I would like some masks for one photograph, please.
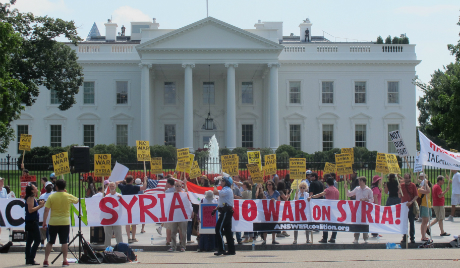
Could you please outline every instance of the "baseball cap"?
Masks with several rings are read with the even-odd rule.
[[[51,173],[50,176],[51,178],[56,177],[55,174],[56,173]]]
[[[140,178],[138,178],[135,180],[135,184],[141,184],[142,182]]]
[[[306,173],[307,175],[312,174],[312,171],[311,170],[307,170]]]
[[[419,175],[419,177],[425,177],[425,175],[422,171]]]
[[[47,181],[44,186],[45,186],[45,189],[48,185],[52,185],[53,184],[49,181]]]

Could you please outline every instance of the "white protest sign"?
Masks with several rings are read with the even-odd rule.
[[[129,170],[130,169],[125,166],[116,162],[116,163],[113,169],[110,178],[109,176],[109,181],[114,181],[112,182],[120,181],[124,180]]]
[[[420,158],[419,162],[421,165],[425,165],[437,167],[445,169],[456,170],[460,170],[460,153],[455,153],[444,149],[440,147],[427,138],[424,134],[419,131],[420,149]]]
[[[415,173],[420,172],[424,171],[423,170],[423,166],[420,162],[420,155],[417,155],[415,159],[414,170],[413,172]]]
[[[399,132],[399,130],[394,130],[396,131],[389,132],[390,137],[393,142],[400,157],[405,157],[409,155],[406,148],[402,138]]]

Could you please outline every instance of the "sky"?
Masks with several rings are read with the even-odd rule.
[[[432,1],[420,0],[406,0],[402,1],[390,0],[382,1],[360,0],[336,1],[328,0],[317,1],[299,0],[208,0],[209,15],[223,21],[243,29],[254,29],[254,24],[258,21],[283,21],[283,35],[295,34],[299,35],[299,24],[307,17],[313,22],[311,35],[323,35],[331,41],[375,41],[378,36],[398,36],[404,33],[409,37],[411,44],[416,44],[417,58],[422,61],[416,68],[418,78],[424,82],[430,82],[432,72],[455,60],[447,49],[447,44],[456,44],[459,40],[460,26],[455,25],[459,21],[460,9],[460,2],[447,0]],[[32,12],[36,15],[47,16],[75,21],[80,36],[85,39],[95,21],[101,34],[105,35],[105,22],[110,18],[120,26],[125,25],[126,35],[130,35],[130,21],[150,21],[154,17],[163,29],[175,29],[180,28],[206,17],[206,0],[133,0],[129,1],[111,0],[18,0],[14,6],[22,12]],[[423,93],[417,88],[417,100]]]

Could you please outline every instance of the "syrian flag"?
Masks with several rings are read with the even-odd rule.
[[[191,182],[187,182],[187,187],[190,199],[193,204],[200,204],[202,199],[205,197],[205,192],[210,190],[213,191],[214,187],[202,187],[195,184]],[[221,186],[220,186],[216,188],[218,188],[219,191],[221,188]]]

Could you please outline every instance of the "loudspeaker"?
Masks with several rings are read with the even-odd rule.
[[[85,146],[72,146],[70,152],[71,156],[70,157],[70,167],[71,173],[85,173],[90,172],[90,158],[89,147]]]

